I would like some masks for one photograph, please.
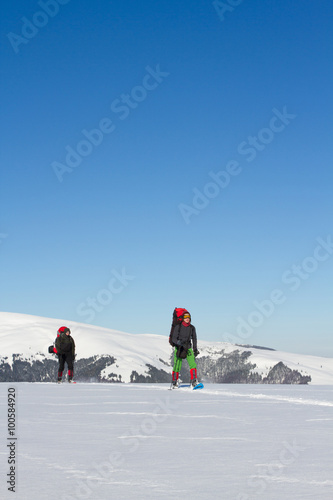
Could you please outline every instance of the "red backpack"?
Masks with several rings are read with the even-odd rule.
[[[69,328],[65,326],[63,326],[59,328],[57,332],[57,337],[59,337],[61,333],[65,332],[65,331],[69,330]]]
[[[173,318],[170,333],[169,338],[169,342],[172,347],[174,345],[172,341],[172,335],[175,327],[183,321],[183,317],[185,313],[189,313],[188,312],[185,308],[175,308],[173,312]]]

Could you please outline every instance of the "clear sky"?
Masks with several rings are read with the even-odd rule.
[[[3,4],[1,27],[1,213],[0,218],[1,310],[78,321],[134,333],[152,333],[168,335],[174,306],[189,308],[199,339],[261,345],[287,351],[333,357],[332,326],[333,233],[332,222],[332,117],[333,3],[321,0],[253,0],[214,2],[206,0],[116,1],[56,0],[20,0]]]

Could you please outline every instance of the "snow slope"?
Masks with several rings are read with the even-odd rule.
[[[123,382],[130,382],[130,373],[134,370],[141,374],[148,374],[147,363],[159,369],[170,370],[170,357],[172,350],[168,342],[168,333],[164,335],[136,335],[61,319],[53,319],[21,314],[0,312],[0,334],[1,358],[8,357],[7,362],[12,363],[12,354],[20,354],[26,359],[43,359],[41,354],[53,357],[47,354],[48,346],[52,344],[55,338],[58,328],[63,325],[70,327],[77,346],[77,359],[109,354],[116,358],[116,364],[104,369],[104,375],[108,376],[108,371],[121,375]],[[333,384],[333,359],[313,356],[236,346],[229,343],[220,343],[203,341],[199,340],[200,356],[209,356],[214,359],[220,357],[221,349],[228,353],[237,349],[241,351],[252,351],[250,362],[258,365],[254,370],[265,376],[270,369],[280,361],[284,362],[288,367],[299,371],[304,375],[311,375],[313,384]]]
[[[0,460],[1,475],[0,498],[22,500],[107,500],[111,498],[119,500],[158,500],[178,498],[197,500],[215,500],[219,498],[231,500],[331,500],[333,496],[333,457],[332,453],[333,419],[333,392],[330,386],[237,385],[209,384],[201,392],[182,389],[168,391],[168,384],[66,384],[20,383],[11,385],[3,382],[0,386],[1,406],[0,433],[2,437]],[[6,476],[9,470],[7,440],[6,402],[8,387],[15,387],[17,404],[16,433],[15,493],[7,491]]]

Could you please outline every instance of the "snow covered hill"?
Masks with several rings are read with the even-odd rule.
[[[48,353],[48,346],[53,344],[58,328],[64,324],[70,328],[77,347],[77,358],[75,366],[75,377],[80,380],[114,382],[166,382],[170,380],[172,350],[168,342],[168,333],[164,335],[136,335],[61,319],[53,319],[21,314],[1,312],[0,317],[0,381],[54,381],[57,364],[55,356]],[[228,343],[204,342],[199,340],[200,355],[197,359],[200,378],[207,381],[217,382],[258,383],[305,383],[310,380],[312,384],[333,384],[333,359],[313,356],[301,355],[245,346],[238,346]],[[186,362],[181,373],[184,378],[188,377]]]

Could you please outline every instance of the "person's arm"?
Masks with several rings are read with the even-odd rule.
[[[197,347],[197,336],[195,327],[192,324],[192,336],[193,346],[193,350],[196,356],[196,352],[198,352]]]
[[[74,359],[75,357],[75,343],[73,338],[71,336],[72,346],[72,353]]]
[[[60,336],[56,338],[55,345],[56,353],[59,354],[60,352]]]

